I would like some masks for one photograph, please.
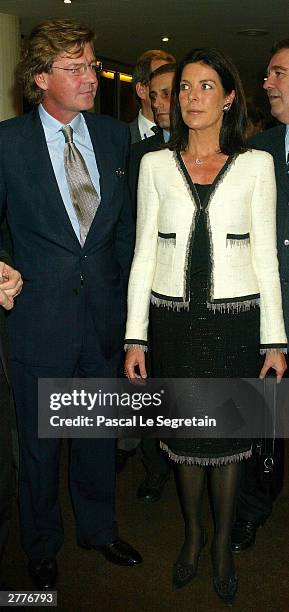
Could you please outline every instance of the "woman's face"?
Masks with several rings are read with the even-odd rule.
[[[234,90],[229,94],[225,94],[219,75],[212,67],[200,62],[188,64],[184,67],[180,83],[179,101],[183,120],[190,130],[205,130],[214,126],[219,133],[221,128],[223,119],[223,108],[225,104],[232,103],[235,95]]]

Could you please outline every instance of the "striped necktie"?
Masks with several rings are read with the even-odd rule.
[[[64,164],[67,181],[71,199],[78,219],[80,231],[80,242],[83,247],[88,233],[96,212],[100,203],[100,198],[91,180],[85,161],[80,152],[73,142],[73,130],[70,125],[66,125],[61,130],[65,137],[64,158]]]

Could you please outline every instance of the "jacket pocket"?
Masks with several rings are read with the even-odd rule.
[[[226,238],[226,246],[240,246],[238,247],[246,246],[250,244],[250,235],[249,233],[241,234],[227,233]]]
[[[176,246],[176,233],[168,233],[158,232],[158,243],[164,246],[168,246],[173,245],[171,246]]]

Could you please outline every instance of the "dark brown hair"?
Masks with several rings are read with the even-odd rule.
[[[176,75],[174,101],[172,107],[171,138],[169,142],[169,148],[176,150],[184,150],[188,144],[189,129],[182,118],[179,102],[180,83],[184,67],[188,64],[193,63],[202,63],[207,65],[214,69],[218,74],[225,93],[228,94],[233,90],[235,91],[235,97],[229,111],[224,114],[219,143],[220,149],[225,154],[230,155],[239,152],[244,152],[246,148],[244,143],[245,139],[245,130],[247,125],[246,106],[245,98],[241,81],[237,69],[229,58],[227,58],[220,52],[213,48],[201,48],[190,51],[180,63]]]
[[[169,64],[164,64],[160,66],[152,72],[150,74],[149,81],[158,76],[169,73],[175,73],[177,69],[177,64],[175,63],[167,63]]]
[[[271,53],[270,57],[272,57],[274,54],[283,49],[289,49],[289,38],[287,38],[280,41],[274,43],[271,49]]]

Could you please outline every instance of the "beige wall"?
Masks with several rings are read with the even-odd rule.
[[[19,90],[15,84],[15,68],[19,60],[21,44],[20,26],[19,17],[0,13],[0,121],[21,114],[22,108],[21,96]]]

